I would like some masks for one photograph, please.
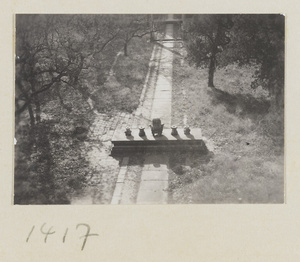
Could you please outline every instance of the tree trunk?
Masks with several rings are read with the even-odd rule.
[[[215,68],[216,65],[215,60],[215,56],[211,56],[210,60],[209,69],[208,85],[208,87],[214,87],[214,83],[213,83]]]
[[[41,117],[40,118],[41,113],[40,104],[38,96],[38,94],[36,94],[35,98],[34,96],[35,111],[36,115],[35,119],[37,123],[40,123]],[[35,86],[35,82],[33,79],[31,82],[31,88],[33,93],[37,92],[36,91]]]
[[[125,41],[124,46],[124,56],[128,56],[128,45],[127,41]]]
[[[31,126],[34,126],[35,124],[35,120],[34,115],[30,101],[28,105],[27,108],[28,106],[28,111],[29,113]]]
[[[36,114],[36,119],[37,123],[40,123],[41,119],[41,115],[40,117],[41,114],[40,103],[38,99],[38,94],[35,99]]]
[[[24,90],[22,85],[21,80],[19,77],[16,81],[16,85],[24,95],[25,99],[25,106],[22,106],[23,109],[19,112],[17,110],[17,114],[19,114],[23,112],[26,108],[27,107],[29,114],[30,118],[30,122],[31,126],[34,126],[35,124],[35,119],[31,104],[31,100],[28,95]]]

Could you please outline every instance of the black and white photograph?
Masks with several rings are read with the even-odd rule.
[[[285,204],[284,134],[285,82],[285,16],[279,13],[177,14],[63,14],[19,13],[14,16],[14,85],[14,132],[13,205],[94,205],[235,204]]]

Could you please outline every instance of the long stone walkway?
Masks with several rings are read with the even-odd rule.
[[[156,118],[160,118],[167,128],[171,126],[171,115],[172,85],[173,57],[173,53],[169,51],[173,47],[174,43],[170,41],[161,43],[164,47],[161,53],[160,61],[160,65],[156,87],[154,96],[153,101],[152,110],[152,114],[151,119]],[[166,24],[166,32],[165,39],[173,39],[173,24]]]
[[[172,90],[173,54],[171,51],[173,47],[173,41],[162,41],[162,45],[155,45],[149,66],[149,71],[147,75],[143,92],[140,100],[140,104],[136,112],[136,116],[133,123],[132,127],[144,126],[147,128],[153,118],[160,118],[166,127],[171,127],[171,121]],[[149,154],[145,155],[142,169],[139,175],[139,180],[134,182],[139,185],[135,202],[128,197],[133,189],[127,185],[133,182],[128,179],[132,174],[126,168],[122,162],[114,193],[111,204],[168,204],[168,180],[169,176],[168,171],[168,156],[162,153]],[[164,39],[169,40],[173,38],[173,24],[166,24]]]
[[[168,157],[161,153],[157,154],[150,154],[146,156],[142,172],[140,186],[137,198],[137,204],[167,204],[168,200]],[[173,46],[173,42],[162,42],[163,46],[159,62],[160,65],[158,75],[153,101],[151,119],[156,118],[160,118],[166,127],[171,127],[171,116],[172,94],[172,83],[173,61],[173,53],[169,51]],[[166,30],[165,39],[173,39],[173,24],[166,24]]]
[[[110,149],[110,141],[115,130],[120,129],[125,130],[126,125],[135,128],[141,126],[148,128],[153,118],[160,118],[167,128],[171,126],[172,84],[172,69],[173,55],[172,51],[173,45],[173,41],[162,41],[154,46],[144,86],[140,99],[140,103],[134,115],[121,113],[109,118],[104,114],[98,114],[88,136],[90,141],[85,142],[85,147],[89,148],[87,157],[90,163],[93,165],[94,171],[88,179],[90,184],[78,197],[74,196],[71,204],[164,204],[168,203],[168,156],[162,153],[150,154],[143,155],[143,159],[137,159],[142,162],[137,165],[131,163],[131,157],[126,156],[118,159],[109,156]],[[173,24],[166,24],[165,33],[161,36],[165,39],[173,39]]]

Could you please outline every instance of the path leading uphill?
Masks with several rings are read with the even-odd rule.
[[[172,49],[174,44],[171,40],[173,39],[173,24],[167,24],[163,38],[168,41],[161,41],[161,44],[155,45],[149,66],[149,71],[146,79],[144,88],[132,127],[144,126],[148,129],[152,118],[160,118],[166,127],[170,128],[171,124],[172,88],[173,56]],[[111,204],[167,204],[168,202],[168,156],[163,153],[149,153],[144,156],[144,160],[140,175],[138,177],[127,168],[128,158],[123,159]],[[128,177],[135,177],[134,181]],[[135,192],[136,196],[131,196]],[[135,185],[139,188],[134,189]]]
[[[140,186],[137,198],[137,204],[167,204],[168,198],[168,156],[161,153],[157,154],[150,154],[146,156],[142,173]],[[169,41],[161,43],[167,48],[162,48],[162,50],[159,62],[160,65],[158,75],[153,101],[151,119],[160,118],[166,127],[171,127],[172,88],[173,54],[169,49],[173,47],[173,42]],[[173,39],[173,24],[166,24],[166,32],[165,39]]]
[[[169,176],[168,172],[169,160],[168,156],[163,153],[155,153],[137,156],[135,160],[130,156],[126,156],[115,158],[109,155],[111,148],[111,139],[116,129],[125,130],[126,125],[135,128],[143,125],[147,130],[153,118],[160,118],[167,128],[171,126],[172,84],[173,43],[171,40],[173,37],[173,24],[166,24],[165,32],[159,36],[167,41],[160,41],[154,46],[151,58],[149,62],[149,67],[140,99],[138,107],[134,115],[121,113],[111,117],[96,112],[96,118],[92,126],[88,135],[88,140],[84,143],[82,151],[89,152],[85,156],[93,167],[94,171],[87,179],[88,183],[87,187],[78,196],[74,196],[71,202],[73,204],[168,204],[168,195],[167,191]]]

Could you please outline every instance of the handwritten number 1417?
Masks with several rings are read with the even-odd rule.
[[[86,231],[84,235],[80,236],[80,238],[83,238],[82,247],[81,245],[81,250],[84,250],[86,243],[88,238],[92,236],[98,236],[98,234],[94,234],[90,233],[90,226],[87,224],[83,223],[79,223],[76,227],[76,231],[79,227],[85,227]],[[44,236],[44,242],[47,243],[47,240],[49,236],[55,234],[56,232],[54,231],[52,226],[48,228],[46,228],[46,223],[45,223],[40,227],[40,231]],[[27,237],[26,242],[28,242],[31,236],[35,229],[35,226],[33,226],[30,231]],[[63,243],[65,243],[67,234],[68,234],[68,228],[66,228],[62,240]]]

